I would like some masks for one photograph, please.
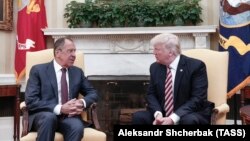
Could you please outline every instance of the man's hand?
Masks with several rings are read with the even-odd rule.
[[[174,125],[174,124],[173,120],[169,117],[156,117],[153,123],[153,125]]]
[[[162,121],[163,119],[162,114],[157,114],[157,117],[156,115],[154,122],[153,120],[153,125],[162,125],[160,124],[164,121]]]
[[[83,104],[82,100],[76,99],[71,99],[71,100],[62,105],[61,109],[61,113],[66,114],[68,114],[68,117],[71,117],[76,115],[80,115],[83,110],[84,106],[83,108]]]
[[[76,115],[80,115],[83,110],[84,106],[83,108],[83,104],[82,100],[78,100],[80,99],[76,100],[75,100],[74,104],[71,108],[71,112],[72,110],[71,114],[70,112],[68,116],[71,117]]]
[[[75,104],[74,104],[76,100],[77,99],[72,99],[66,102],[66,103],[62,105],[61,109],[61,113],[64,114],[68,114],[74,111],[74,108],[71,107],[74,107]]]
[[[164,117],[164,119],[161,125],[174,125],[174,124],[173,120],[169,117]]]

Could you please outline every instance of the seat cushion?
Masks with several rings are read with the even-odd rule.
[[[84,138],[80,141],[106,141],[106,135],[105,133],[92,128],[85,128],[84,131]],[[35,132],[30,132],[30,133],[20,139],[20,141],[35,141],[37,136],[37,133]],[[63,137],[61,133],[56,132],[55,137],[55,141],[63,141]]]
[[[38,132],[30,132],[25,136],[20,138],[20,141],[36,141],[37,133]],[[63,137],[62,134],[61,134],[57,132],[56,131],[55,137],[55,141],[63,141]]]
[[[106,141],[106,135],[105,133],[92,128],[85,128],[84,131],[84,138],[80,141]]]

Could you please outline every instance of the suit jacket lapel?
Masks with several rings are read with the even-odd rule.
[[[165,97],[165,87],[166,73],[166,66],[164,65],[160,65],[160,74],[157,76],[159,76],[158,81],[159,79],[160,91],[162,91],[161,96],[163,99],[161,103],[161,106],[164,106],[165,100],[164,101]]]
[[[58,93],[57,80],[53,64],[53,62],[52,60],[50,64],[49,62],[48,68],[46,74],[47,72],[48,78],[53,88],[54,92],[55,95],[58,100]]]
[[[181,55],[180,58],[176,72],[175,80],[174,89],[174,102],[176,99],[177,96],[178,98],[178,92],[180,84],[181,81],[185,70],[185,58],[184,60],[183,55]]]

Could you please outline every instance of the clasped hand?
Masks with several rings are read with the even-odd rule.
[[[66,114],[68,114],[68,117],[77,116],[75,115],[80,115],[84,108],[82,100],[76,99],[71,99],[71,100],[62,105],[61,109],[61,113]]]
[[[174,124],[173,120],[169,117],[167,117],[157,116],[153,122],[153,125],[173,125]]]

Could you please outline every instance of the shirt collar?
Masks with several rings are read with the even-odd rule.
[[[180,59],[180,55],[177,55],[177,56],[173,62],[169,65],[171,69],[177,70],[177,67]]]
[[[61,71],[62,67],[62,66],[59,65],[55,60],[55,58],[53,61],[55,72],[57,72]]]

